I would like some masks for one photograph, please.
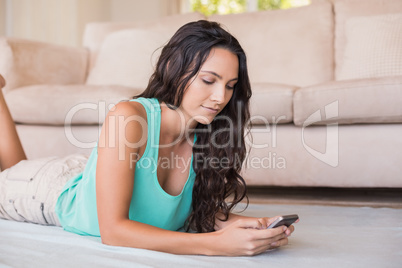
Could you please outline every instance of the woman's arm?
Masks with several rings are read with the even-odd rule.
[[[255,255],[272,248],[271,242],[283,243],[284,231],[280,228],[265,230],[259,230],[261,223],[254,219],[242,219],[217,232],[200,234],[175,232],[166,230],[138,222],[129,219],[129,209],[133,192],[135,165],[135,158],[131,155],[138,155],[141,141],[145,142],[146,128],[140,122],[146,122],[146,116],[144,108],[140,104],[133,102],[125,102],[117,105],[108,115],[103,126],[98,145],[98,160],[96,174],[96,185],[97,205],[99,225],[102,242],[110,245],[140,248],[178,254],[232,255]]]

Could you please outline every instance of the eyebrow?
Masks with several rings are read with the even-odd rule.
[[[220,79],[223,79],[221,78],[223,77],[218,74],[212,71],[208,71],[202,70],[199,72],[204,72],[209,73],[215,76]],[[238,80],[238,78],[234,78],[230,80],[229,79],[229,83],[231,81]]]

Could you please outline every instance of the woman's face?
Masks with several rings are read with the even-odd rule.
[[[190,81],[190,85],[184,93],[180,108],[187,119],[192,119],[192,123],[209,124],[222,109],[226,106],[233,94],[234,87],[237,82],[239,66],[238,57],[227,49],[219,48],[213,48],[205,62],[201,67],[199,72],[194,79]]]

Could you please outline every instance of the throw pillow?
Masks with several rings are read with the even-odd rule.
[[[342,80],[402,75],[402,13],[390,14],[375,16],[354,17],[346,21],[345,29],[346,37],[346,44],[343,61],[338,75],[337,80]]]
[[[283,10],[273,10],[223,15],[211,15],[208,20],[219,22],[232,34],[237,38],[246,53],[250,78],[253,83],[271,83],[302,86],[301,87],[324,82],[333,79],[333,14],[332,5],[326,1],[319,1],[311,5]]]
[[[136,29],[117,31],[111,34],[106,37],[100,49],[98,57],[93,68],[90,72],[87,81],[87,85],[118,85],[145,89],[161,51],[161,47],[169,40],[165,35],[151,31]]]

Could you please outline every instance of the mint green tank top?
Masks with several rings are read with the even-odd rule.
[[[148,128],[148,141],[143,155],[136,164],[133,193],[129,210],[129,219],[169,230],[177,231],[183,227],[192,209],[192,193],[195,177],[195,173],[192,166],[193,160],[193,155],[191,158],[189,176],[181,193],[177,196],[173,196],[165,192],[159,184],[157,176],[157,166],[161,117],[161,111],[159,103],[157,99],[138,98],[131,100],[141,103],[144,107],[147,114]],[[97,147],[95,147],[92,152],[83,173],[68,181],[62,190],[56,204],[56,213],[63,228],[68,231],[82,235],[100,236],[99,226],[98,222],[96,200],[96,183]]]

